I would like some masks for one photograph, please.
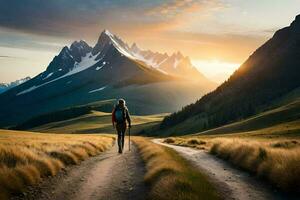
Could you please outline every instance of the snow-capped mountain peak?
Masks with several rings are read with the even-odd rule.
[[[184,57],[180,51],[176,51],[178,52],[173,54],[176,58],[181,59],[185,58]]]
[[[101,34],[99,38],[97,43],[92,51],[93,55],[100,53],[101,57],[111,48],[116,49],[122,56],[126,56],[127,58],[145,63],[148,67],[156,69],[166,74],[170,74],[178,76],[186,76],[190,78],[194,77],[196,79],[205,77],[191,64],[191,63],[189,58],[184,56],[180,51],[173,53],[170,57],[168,54],[164,53],[153,52],[149,50],[144,50],[140,49],[136,43],[132,43],[131,47],[120,38],[109,31],[105,29]]]
[[[115,36],[108,30],[106,29],[102,32],[105,34],[111,37]]]
[[[145,66],[160,73],[191,79],[195,79],[203,78],[203,75],[193,67],[188,57],[184,57],[180,51],[174,53],[170,56],[164,52],[164,54],[147,50],[142,50],[134,42],[131,47],[120,38],[107,30],[104,30],[100,35],[96,45],[92,48],[83,40],[73,42],[70,47],[65,46],[57,56],[52,61],[47,68],[45,72],[41,73],[37,79],[40,81],[35,85],[20,92],[17,95],[28,93],[41,87],[62,79],[66,77],[72,76],[81,72],[89,69],[94,66],[96,71],[98,71],[104,67],[108,68],[108,64],[120,59],[123,57],[135,61],[141,62],[145,64]]]
[[[63,59],[68,59],[70,56],[72,58],[73,57],[70,52],[70,50],[66,45],[62,50],[60,54],[61,55]]]
[[[79,41],[75,41],[71,44],[70,49],[72,51],[77,49],[86,50],[90,50],[92,49],[85,41],[81,40],[78,42]]]
[[[130,49],[131,49],[131,51],[135,53],[139,53],[141,51],[137,45],[136,43],[133,43]]]
[[[106,53],[112,49],[112,48],[116,50],[123,56],[125,56],[131,59],[136,59],[135,57],[130,50],[129,46],[118,37],[107,30],[104,30],[100,35],[98,41],[92,51],[92,54],[95,55],[100,53],[99,57],[104,57]]]
[[[92,47],[89,46],[85,41],[81,40],[78,42],[76,41],[72,43],[72,46],[71,44],[69,52],[76,62],[81,62],[81,58],[86,56],[88,53],[92,51]]]

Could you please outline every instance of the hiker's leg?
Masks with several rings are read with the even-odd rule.
[[[126,124],[124,124],[122,128],[122,151],[124,149],[124,145],[125,141],[123,140],[125,140],[126,128]]]
[[[122,143],[122,131],[121,127],[117,124],[116,126],[118,137],[118,142],[119,154],[122,150],[121,147],[123,146]]]

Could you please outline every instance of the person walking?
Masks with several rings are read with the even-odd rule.
[[[127,121],[129,130],[131,127],[131,121],[129,112],[127,106],[126,108],[126,103],[124,99],[120,99],[119,98],[118,103],[114,108],[112,112],[112,122],[113,128],[116,128],[118,136],[118,141],[119,153],[122,153],[124,148],[124,142],[125,134],[127,127]]]

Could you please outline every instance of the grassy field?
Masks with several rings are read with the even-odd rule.
[[[115,132],[112,127],[111,118],[111,113],[108,113],[96,111],[92,111],[91,113],[83,115],[78,117],[65,120],[57,122],[54,122],[30,129],[32,131],[42,132],[65,133],[113,133]],[[132,120],[133,124],[132,133],[133,134],[140,132],[141,130],[159,123],[166,114],[160,114],[158,115],[138,116],[132,115]]]
[[[10,195],[22,192],[26,186],[36,184],[42,179],[46,177],[55,175],[58,171],[68,165],[78,164],[83,160],[91,156],[94,156],[104,151],[113,145],[115,138],[110,135],[91,135],[49,134],[44,134],[29,132],[0,130],[0,199],[7,199]]]
[[[284,191],[298,194],[300,185],[300,120],[294,120],[294,121],[282,123],[265,128],[255,130],[236,133],[234,130],[233,133],[229,133],[230,128],[236,128],[240,125],[243,126],[250,122],[248,121],[233,124],[199,134],[180,137],[173,137],[165,139],[165,142],[178,145],[191,147],[199,149],[204,149],[213,154],[223,159],[227,160],[236,166],[263,178]]]
[[[149,199],[163,200],[167,200],[171,199],[174,200],[191,200],[202,199],[211,200],[220,199],[214,188],[204,175],[201,174],[198,170],[194,168],[185,160],[181,157],[173,150],[154,143],[145,138],[137,137],[133,139],[137,145],[142,157],[146,164],[147,171],[145,177],[146,183],[150,185],[151,191],[150,189]]]

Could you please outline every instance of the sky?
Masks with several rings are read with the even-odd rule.
[[[69,46],[73,41],[83,39],[93,46],[96,42],[101,32],[106,29],[120,37],[129,44],[136,42],[140,48],[162,52],[172,53],[178,51],[191,58],[192,62],[204,75],[213,80],[220,83],[228,78],[251,54],[257,48],[270,38],[276,30],[288,26],[300,12],[300,0],[254,0],[250,1],[242,0],[153,0],[150,1],[140,0],[51,0],[44,1],[39,0],[0,0],[0,82],[8,82],[28,76],[32,77],[44,71],[55,55],[59,53],[63,46]]]

